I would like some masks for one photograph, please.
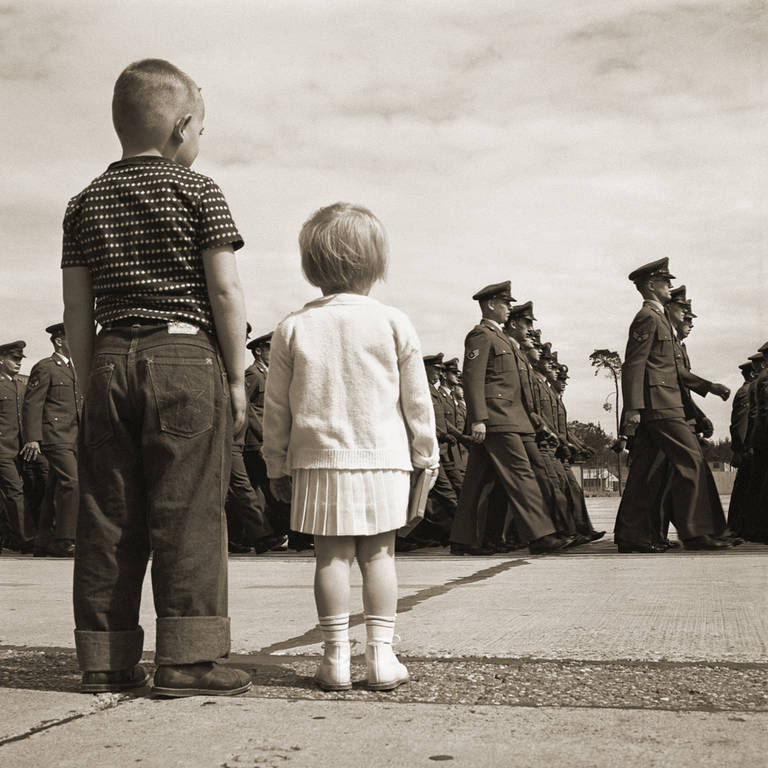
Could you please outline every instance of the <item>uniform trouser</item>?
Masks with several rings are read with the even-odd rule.
[[[564,477],[559,474],[559,462],[555,457],[552,448],[544,445],[540,446],[535,442],[527,440],[524,444],[532,467],[540,486],[546,509],[549,513],[558,534],[573,535],[576,531],[576,527],[569,510],[568,500],[565,492]]]
[[[594,533],[595,531],[588,514],[583,490],[570,467],[563,462],[558,461],[566,480],[567,486],[566,494],[571,512],[575,525],[577,533],[588,536]]]
[[[461,491],[463,485],[464,475],[464,471],[455,461],[450,451],[441,456],[440,462],[457,498]]]
[[[740,466],[738,468],[731,496],[728,514],[728,529],[736,535],[748,538],[747,534],[746,523],[750,508],[749,495],[753,465],[753,456],[752,451],[742,453]]]
[[[29,505],[25,500],[24,484],[21,473],[21,458],[10,456],[8,457],[0,457],[0,490],[3,496],[5,509],[5,520],[13,545],[21,545],[33,539],[35,532],[35,522]]]
[[[252,487],[260,489],[264,496],[266,503],[265,515],[267,521],[275,535],[283,536],[288,533],[290,526],[290,504],[279,501],[272,494],[267,473],[266,464],[259,449],[250,449],[246,448],[243,453],[244,464]]]
[[[429,493],[425,519],[432,524],[432,531],[436,527],[441,537],[448,537],[451,527],[456,515],[457,507],[457,496],[453,485],[448,476],[441,457],[438,474],[435,484]],[[424,532],[417,529],[415,534],[419,535]]]
[[[627,480],[617,515],[614,536],[616,541],[644,545],[657,542],[661,532],[665,491],[668,495],[674,511],[673,521],[682,539],[718,534],[722,531],[708,491],[707,465],[696,437],[683,419],[661,419],[641,422],[635,437]]]
[[[205,662],[227,655],[230,647],[230,623],[227,614],[227,536],[224,506],[230,473],[232,430],[229,390],[215,342],[204,332],[170,335],[165,326],[145,325],[107,329],[97,336],[80,432],[81,511],[77,529],[74,576],[75,641],[81,670],[114,670],[131,668],[142,656],[143,631],[138,622],[142,585],[150,551],[153,555],[151,574],[156,615],[156,663],[160,665]]]
[[[750,540],[768,543],[768,445],[760,435],[754,445],[752,457],[752,468],[747,496],[747,509],[745,513],[744,528],[744,537]]]
[[[234,527],[240,529],[245,540],[249,544],[253,544],[256,540],[269,536],[273,532],[265,514],[265,500],[261,490],[254,490],[245,467],[243,445],[234,444],[232,450],[229,487],[226,505],[228,520],[234,522]],[[234,539],[232,530],[230,530],[230,538]]]
[[[48,473],[45,494],[40,511],[37,538],[39,544],[44,543],[50,536],[52,527],[54,538],[71,540],[75,539],[80,499],[79,495],[78,458],[75,448],[56,445],[42,445],[42,451],[48,463]]]
[[[37,530],[47,485],[48,463],[42,452],[35,461],[27,462],[22,462],[21,471],[23,481],[26,507],[33,523],[32,530]]]
[[[545,510],[541,493],[525,449],[522,435],[509,432],[488,432],[483,443],[473,445],[470,450],[464,483],[450,537],[452,542],[468,546],[480,546],[485,542],[488,519],[488,502],[494,481],[498,477],[504,488],[509,502],[507,514],[513,515],[516,528],[523,539],[529,541],[554,533],[555,529]]]

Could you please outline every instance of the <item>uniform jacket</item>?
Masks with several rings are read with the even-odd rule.
[[[23,433],[24,443],[36,441],[44,445],[76,447],[79,421],[82,402],[78,383],[72,367],[67,365],[57,354],[39,361],[31,371],[25,394],[23,408]]]
[[[267,369],[265,365],[257,360],[245,370],[245,382],[246,396],[248,400],[247,423],[245,438],[245,450],[256,450],[261,447],[263,440],[263,423],[264,395],[266,387]]]
[[[4,375],[0,374],[0,457],[15,457],[22,448],[22,415],[25,387],[25,382],[19,375],[9,379]]]
[[[522,401],[529,419],[535,431],[539,431],[545,426],[542,418],[540,414],[540,406],[535,379],[535,373],[530,362],[519,348],[513,340],[511,343],[517,366],[520,379]]]
[[[750,391],[753,381],[745,381],[739,389],[735,392],[733,399],[731,417],[730,430],[732,449],[734,453],[742,453],[747,447],[746,441],[748,432],[749,420],[749,411]]]
[[[467,420],[470,425],[479,422],[485,422],[488,431],[523,433],[533,433],[534,429],[523,405],[520,376],[512,344],[503,332],[488,321],[484,319],[471,330],[465,340],[465,354],[463,366],[463,382],[468,411]]]
[[[756,378],[752,383],[750,405],[750,410],[754,417],[750,424],[747,440],[751,446],[765,450],[768,446],[768,368],[761,370]]]
[[[625,410],[639,410],[642,420],[685,418],[685,413],[681,386],[686,386],[704,397],[710,390],[711,382],[694,375],[676,361],[674,340],[671,326],[665,313],[647,300],[635,317],[630,327],[624,362],[622,366],[622,391]]]

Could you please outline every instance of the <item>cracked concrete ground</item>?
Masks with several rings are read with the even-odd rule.
[[[229,571],[234,654],[230,662],[250,670],[255,686],[246,696],[230,699],[154,700],[146,688],[130,695],[84,695],[77,693],[79,677],[73,648],[70,592],[71,562],[0,556],[0,598],[4,607],[0,638],[0,765],[7,766],[418,766],[444,762],[459,766],[763,766],[768,748],[768,548],[750,544],[724,553],[673,553],[657,556],[618,556],[610,542],[601,541],[564,555],[529,558],[525,552],[487,558],[452,558],[438,551],[400,556],[399,652],[411,671],[412,682],[392,693],[371,693],[359,682],[349,693],[323,694],[311,682],[320,649],[311,590],[314,563],[310,556],[233,557]],[[147,632],[146,663],[151,670],[154,638],[151,593],[146,584],[142,620]],[[595,525],[610,529],[616,500],[589,500]],[[353,611],[353,637],[363,640],[358,589]],[[353,680],[364,677],[362,658],[353,660]]]

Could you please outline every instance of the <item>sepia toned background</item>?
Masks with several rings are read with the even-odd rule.
[[[461,356],[464,336],[478,316],[470,294],[487,283],[510,279],[517,300],[533,300],[539,327],[570,369],[569,417],[613,427],[615,417],[602,406],[613,385],[590,369],[588,355],[596,346],[624,352],[627,328],[641,299],[625,276],[639,264],[669,255],[672,271],[687,288],[699,318],[688,345],[695,372],[736,388],[741,380],[736,366],[768,338],[768,243],[765,134],[768,15],[761,0],[717,2],[521,0],[265,2],[53,2],[9,0],[0,5],[0,95],[3,105],[0,216],[3,245],[0,290],[2,340],[27,339],[29,356],[22,371],[51,350],[43,327],[60,319],[60,224],[67,200],[120,155],[109,110],[113,82],[125,64],[142,57],[166,57],[188,72],[202,87],[208,115],[196,169],[213,177],[224,190],[246,242],[239,261],[250,320],[260,334],[317,293],[300,275],[296,239],[302,221],[318,206],[342,199],[367,204],[382,219],[391,237],[390,277],[372,295],[407,311],[420,334],[425,352]],[[725,438],[731,404],[708,398],[703,407]]]

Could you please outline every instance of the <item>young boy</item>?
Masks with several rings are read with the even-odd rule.
[[[114,126],[123,149],[122,157],[70,202],[64,220],[63,259],[64,318],[77,375],[87,385],[79,447],[81,498],[76,540],[74,586],[75,636],[84,692],[115,691],[143,686],[149,678],[140,664],[144,633],[138,622],[142,582],[151,550],[154,603],[157,612],[155,694],[170,696],[238,694],[252,686],[247,672],[217,663],[230,649],[230,628],[227,613],[227,544],[224,504],[229,478],[232,435],[243,427],[245,416],[243,343],[246,325],[242,292],[233,252],[244,245],[220,189],[212,180],[188,169],[196,158],[205,111],[199,88],[187,75],[165,60],[147,59],[128,66],[116,81],[112,106]]]

